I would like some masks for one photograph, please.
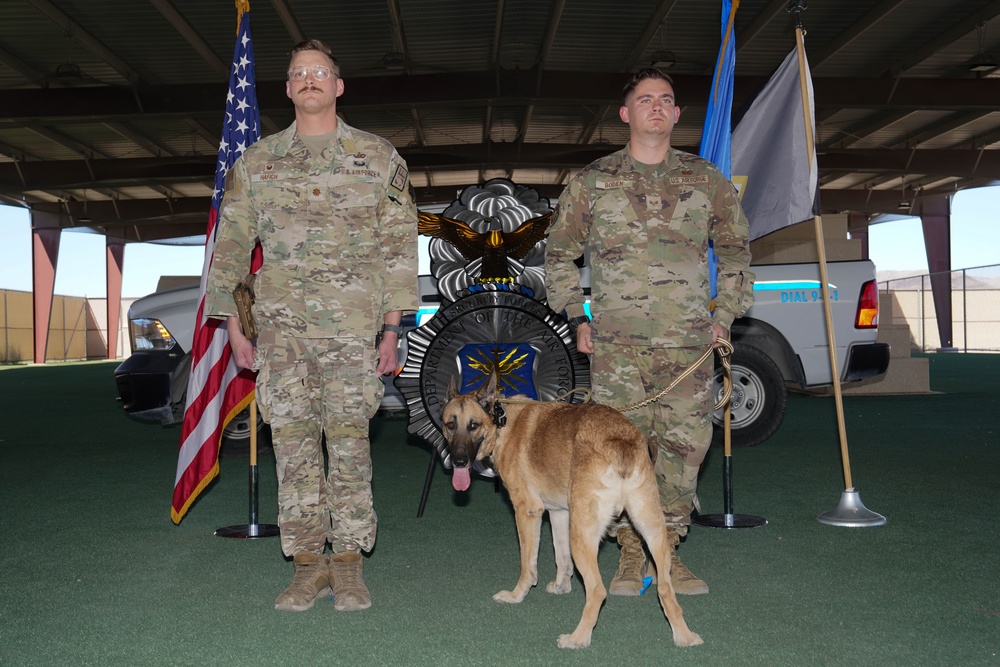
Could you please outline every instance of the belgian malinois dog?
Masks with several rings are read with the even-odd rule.
[[[454,468],[453,487],[461,492],[469,488],[471,462],[489,457],[507,489],[514,509],[520,548],[520,576],[513,590],[499,592],[492,597],[498,602],[519,603],[537,582],[537,561],[542,514],[549,511],[557,568],[556,579],[545,586],[550,594],[570,593],[574,562],[581,575],[586,591],[586,605],[576,630],[560,636],[557,644],[564,649],[588,647],[606,592],[598,567],[598,548],[610,523],[625,510],[649,549],[658,572],[657,585],[659,600],[672,629],[676,646],[702,645],[703,639],[687,627],[670,581],[671,552],[653,468],[644,437],[626,417],[612,408],[592,403],[537,402],[521,395],[501,400],[497,392],[497,379],[494,373],[478,391],[459,395],[456,378],[452,379],[442,416],[443,432]]]

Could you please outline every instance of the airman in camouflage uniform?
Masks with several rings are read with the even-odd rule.
[[[377,409],[384,389],[378,377],[396,370],[400,314],[416,309],[416,215],[406,165],[388,141],[337,121],[336,99],[344,90],[335,59],[321,42],[310,41],[294,47],[286,90],[296,109],[296,121],[290,127],[249,147],[231,170],[221,211],[213,264],[207,287],[205,315],[226,318],[237,365],[258,368],[257,401],[272,430],[278,477],[279,516],[282,550],[295,561],[295,579],[276,601],[277,609],[302,611],[332,587],[337,610],[365,609],[372,603],[363,579],[361,552],[373,549],[377,522],[372,500],[369,420]],[[259,238],[264,264],[256,279],[254,314],[259,332],[255,347],[241,332],[231,291],[247,273],[251,251]],[[321,442],[326,435],[326,474]],[[383,327],[378,349],[372,344]],[[329,542],[333,555],[323,554]]]
[[[670,147],[670,132],[679,117],[671,79],[657,70],[640,70],[625,87],[620,117],[630,126],[630,142],[625,148],[587,166],[569,182],[559,201],[557,218],[547,239],[546,278],[550,306],[577,324],[577,348],[592,355],[591,380],[596,400],[617,407],[635,404],[660,392],[719,338],[727,338],[733,320],[744,313],[752,302],[748,225],[732,185],[710,162]],[[660,489],[661,503],[674,547],[687,532],[695,499],[697,474],[711,441],[713,361],[709,359],[698,370],[653,404],[625,413],[648,438]],[[612,594],[637,595],[641,590],[644,558],[641,542],[627,523],[617,531],[623,559],[609,590]],[[573,261],[583,253],[584,243],[590,247],[592,322],[587,322],[578,270]],[[689,572],[675,556],[670,574],[678,593],[707,593],[708,585]],[[709,240],[718,256],[718,293],[713,314],[708,261]]]

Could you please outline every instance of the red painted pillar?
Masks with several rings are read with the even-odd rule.
[[[33,321],[33,359],[35,363],[41,364],[45,362],[52,304],[54,292],[54,281],[59,249],[61,230],[58,226],[46,227],[44,221],[48,214],[32,210],[31,214],[32,224],[32,256],[33,264],[32,287]]]
[[[953,348],[951,265],[950,236],[950,196],[941,196],[921,200],[920,210],[926,253],[941,347],[947,349]]]
[[[107,309],[107,359],[117,359],[119,331],[120,333],[120,319],[123,259],[124,255],[124,242],[106,236]]]

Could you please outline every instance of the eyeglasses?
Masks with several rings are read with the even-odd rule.
[[[333,71],[331,67],[320,65],[312,66],[300,66],[296,68],[289,69],[287,73],[290,81],[301,82],[311,73],[313,79],[317,81],[326,81],[333,75]]]

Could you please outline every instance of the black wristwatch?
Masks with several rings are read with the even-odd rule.
[[[385,333],[387,331],[396,333],[397,335],[401,337],[403,333],[403,328],[399,325],[392,324],[388,323],[384,323],[381,330],[380,335]]]
[[[568,324],[570,328],[571,332],[575,333],[579,325],[584,323],[588,323],[591,321],[589,317],[585,315],[575,317],[568,320]]]

